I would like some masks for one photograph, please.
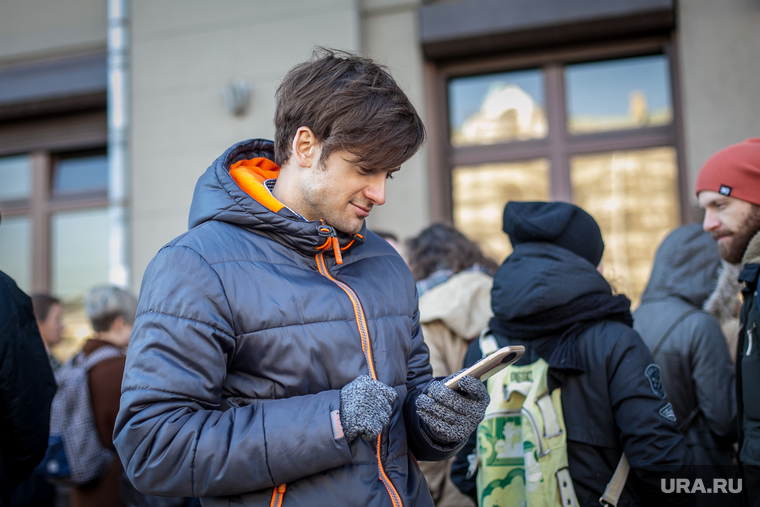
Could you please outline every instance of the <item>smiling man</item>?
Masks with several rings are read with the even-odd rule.
[[[366,229],[365,218],[385,201],[386,180],[421,147],[425,128],[411,103],[384,67],[357,56],[323,50],[288,73],[276,94],[275,142],[258,139],[237,143],[218,158],[198,181],[190,213],[190,230],[164,247],[146,270],[126,366],[114,441],[129,478],[138,489],[151,494],[202,497],[204,505],[280,506],[285,505],[433,506],[432,500],[416,460],[444,460],[455,453],[482,418],[489,399],[483,383],[466,376],[459,395],[431,376],[428,353],[421,334],[414,281],[404,261],[387,242]]]
[[[750,505],[760,506],[760,340],[760,314],[758,310],[757,290],[760,271],[760,138],[753,138],[726,148],[713,155],[702,168],[697,179],[696,192],[700,206],[705,209],[704,227],[718,242],[719,255],[727,262],[744,266],[738,279],[745,283],[740,321],[740,331],[737,349],[736,374],[739,432],[739,459],[742,469],[746,497]]]

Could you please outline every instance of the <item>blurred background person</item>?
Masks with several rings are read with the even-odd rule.
[[[13,488],[24,481],[43,457],[48,444],[50,409],[56,385],[35,321],[30,298],[19,289],[13,280],[4,273],[0,272],[0,438],[0,505],[34,505],[26,502],[35,492],[26,488]],[[46,498],[52,502],[52,489]],[[45,505],[44,500],[37,505]]]
[[[690,224],[678,228],[668,235],[658,248],[649,282],[642,296],[641,306],[633,313],[635,330],[640,334],[661,369],[661,380],[678,422],[678,428],[685,436],[686,442],[694,457],[694,465],[700,465],[698,475],[708,472],[710,484],[713,477],[736,478],[736,471],[733,464],[732,445],[737,439],[735,377],[733,364],[720,326],[716,319],[702,310],[702,306],[715,288],[721,263],[716,243],[709,233],[703,231],[701,224]],[[731,494],[728,501],[734,500],[738,504],[741,496]]]
[[[676,426],[671,407],[662,389],[653,380],[652,355],[632,326],[629,299],[623,295],[614,295],[608,283],[598,270],[605,249],[599,226],[591,216],[579,207],[563,202],[512,202],[506,204],[502,226],[515,250],[497,270],[491,295],[494,315],[489,325],[498,346],[523,345],[526,353],[515,365],[530,365],[542,358],[548,365],[548,392],[561,387],[561,402],[566,430],[568,467],[579,505],[597,505],[624,452],[631,470],[618,505],[692,505],[691,499],[677,494],[664,495],[661,488],[661,478],[693,478],[691,454]],[[476,477],[470,474],[470,455],[476,452],[477,434],[473,434],[455,459],[451,478],[464,493],[476,498]],[[470,345],[464,363],[465,368],[483,357],[478,339]]]
[[[104,477],[95,483],[82,487],[71,487],[70,507],[122,506],[127,507],[172,507],[198,505],[197,500],[174,497],[158,497],[144,494],[136,490],[127,479],[120,460],[116,454],[112,439],[115,421],[119,408],[121,393],[121,384],[124,371],[126,355],[102,360],[92,367],[88,373],[89,392],[97,431],[93,438],[99,438],[103,447],[114,450],[114,458]],[[98,286],[89,290],[85,297],[85,309],[96,335],[85,342],[82,351],[87,356],[100,348],[111,346],[126,352],[135,319],[137,300],[131,293],[114,286]]]
[[[112,442],[112,437],[115,420],[119,407],[122,380],[126,355],[102,360],[90,369],[88,376],[90,398],[97,431],[93,438],[99,438],[104,448],[114,450],[114,458],[104,477],[95,483],[82,487],[71,487],[71,507],[119,506],[123,505],[120,493],[120,477],[123,473],[123,469]],[[125,351],[128,344],[134,321],[137,303],[135,297],[124,290],[114,286],[99,286],[88,291],[85,297],[85,309],[96,335],[85,342],[82,351],[86,356],[101,348],[110,346]]]
[[[51,295],[38,293],[31,296],[36,321],[41,336],[48,354],[53,372],[57,371],[61,364],[58,360],[52,353],[52,348],[56,345],[61,342],[64,328],[62,317],[63,313],[63,305],[59,299]]]
[[[492,316],[490,294],[496,263],[482,254],[480,247],[451,225],[438,223],[428,227],[407,242],[408,262],[418,287],[420,320],[424,339],[430,351],[430,363],[435,377],[445,377],[460,370],[469,343],[480,335]],[[474,502],[455,487],[449,478],[452,459],[440,462],[421,462],[420,467],[427,480],[433,499],[438,507],[473,506]]]

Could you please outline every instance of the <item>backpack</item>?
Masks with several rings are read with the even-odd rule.
[[[47,451],[40,466],[48,479],[52,482],[63,485],[84,485],[100,478],[104,475],[115,455],[113,451],[103,447],[97,433],[92,407],[88,382],[88,371],[102,360],[123,356],[122,352],[114,346],[102,346],[86,356],[81,352],[59,369],[55,375],[58,388],[52,403],[51,410],[50,433]]]
[[[528,365],[511,365],[489,379],[486,384],[491,398],[484,419],[477,428],[477,444],[475,456],[471,457],[469,477],[477,471],[476,482],[479,507],[506,505],[530,507],[575,507],[578,503],[568,466],[567,439],[561,400],[561,387],[548,392],[548,364],[542,359]],[[624,487],[629,469],[624,453],[614,475],[600,501],[604,505],[616,505]],[[480,335],[480,347],[485,357],[499,348],[488,328]]]

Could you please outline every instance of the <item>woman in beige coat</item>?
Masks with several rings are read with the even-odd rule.
[[[497,267],[494,261],[484,256],[477,244],[471,241],[455,228],[446,224],[433,224],[407,242],[409,266],[416,281],[419,298],[420,321],[425,341],[430,351],[430,363],[435,377],[445,377],[460,370],[469,344],[474,339],[478,337],[492,316],[490,297],[492,275]],[[472,500],[460,492],[450,481],[451,460],[440,462],[424,462],[420,464],[437,507],[474,507]]]

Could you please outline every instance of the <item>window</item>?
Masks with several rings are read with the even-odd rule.
[[[562,200],[576,203],[590,213],[600,225],[606,245],[603,261],[605,275],[619,291],[627,294],[636,305],[648,279],[655,251],[665,234],[680,224],[685,213],[680,202],[679,163],[676,145],[676,110],[671,81],[671,51],[667,40],[652,40],[560,53],[448,64],[439,67],[437,93],[444,98],[447,114],[445,128],[430,137],[439,140],[438,165],[439,188],[451,196],[450,200],[432,195],[435,219],[451,218],[456,226],[482,246],[483,250],[501,262],[512,250],[507,237],[502,231],[502,210],[508,200]]]
[[[0,269],[13,278],[22,290],[29,294],[36,292],[49,292],[64,301],[64,318],[69,338],[60,345],[57,356],[66,357],[81,345],[81,340],[92,332],[83,311],[83,295],[89,287],[108,282],[108,260],[107,199],[108,169],[105,149],[54,153],[41,151],[23,155],[0,157],[0,208],[2,215],[0,226]]]

